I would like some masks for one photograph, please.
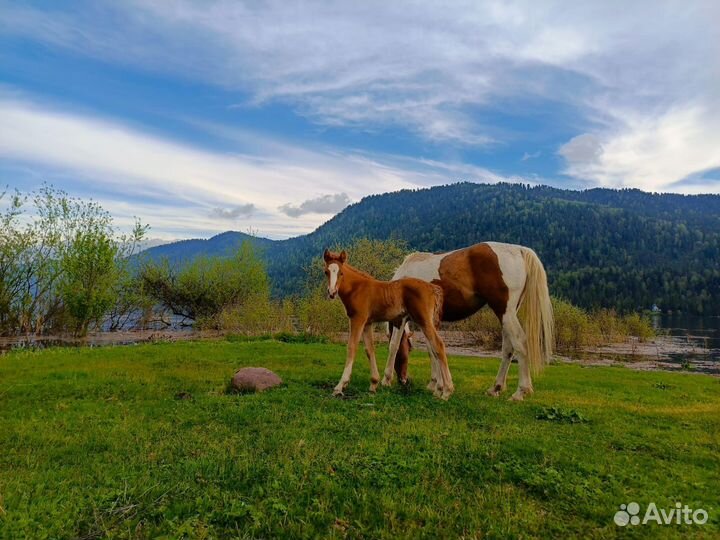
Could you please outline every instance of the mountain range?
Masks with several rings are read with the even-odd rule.
[[[226,232],[206,240],[187,240],[150,248],[143,252],[153,260],[168,258],[171,263],[181,264],[198,256],[226,256],[246,240],[253,242],[264,259],[277,296],[303,293],[307,264],[327,247],[345,245],[361,237],[378,239],[397,238],[406,241],[410,249],[422,251],[446,251],[489,240],[526,245],[534,249],[545,263],[552,293],[587,308],[608,307],[624,311],[644,309],[656,304],[662,309],[703,314],[720,314],[720,196],[647,193],[636,189],[617,190],[600,188],[579,191],[517,184],[491,184],[458,183],[449,185],[369,196],[348,207],[311,233],[286,240],[270,240],[232,231]]]

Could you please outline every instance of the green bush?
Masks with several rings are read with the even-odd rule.
[[[626,330],[627,334],[638,338],[642,342],[646,341],[655,337],[656,333],[649,319],[637,313],[632,313],[624,317],[622,321]]]
[[[242,301],[222,309],[220,313],[213,317],[198,322],[198,326],[202,328],[208,328],[248,335],[287,333],[294,331],[294,306],[290,300],[279,302],[274,301],[264,294],[252,294]]]
[[[299,301],[298,308],[299,323],[301,331],[311,335],[331,337],[339,332],[347,331],[349,326],[348,318],[343,305],[339,298],[332,301],[328,299],[325,286],[323,285],[318,287]]]
[[[555,340],[556,350],[577,350],[583,347],[597,345],[602,342],[601,332],[598,322],[591,317],[586,311],[562,299],[552,298],[555,322]]]
[[[160,263],[150,263],[141,270],[142,283],[147,293],[166,309],[174,314],[199,323],[200,326],[212,326],[223,311],[233,308],[240,310],[248,324],[255,324],[263,314],[267,315],[270,293],[269,282],[263,264],[255,254],[251,243],[245,241],[236,254],[230,258],[209,258],[201,257],[178,269],[171,266],[167,260]],[[250,312],[253,306],[258,310],[257,316]]]

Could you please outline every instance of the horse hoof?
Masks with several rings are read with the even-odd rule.
[[[338,388],[336,387],[333,392],[333,396],[337,397],[345,395],[343,394],[343,390],[342,388]]]
[[[533,392],[533,390],[531,389],[522,388],[518,388],[515,393],[513,393],[510,399],[510,400],[515,401],[523,401],[525,396],[530,396]]]
[[[381,382],[382,386],[388,387],[391,386],[392,382],[391,380],[386,377],[384,377]]]
[[[369,386],[369,392],[374,394],[375,393],[376,393],[377,388],[377,384],[375,383],[374,383]]]
[[[450,391],[445,391],[441,394],[440,398],[445,401],[449,400],[453,392],[452,390],[448,390]]]
[[[433,393],[433,395],[437,398],[438,398],[442,399],[443,395],[442,389],[437,387],[436,388]]]
[[[506,389],[505,387],[498,384],[496,384],[488,389],[486,392],[487,395],[493,397],[499,397],[502,392]]]
[[[432,392],[433,392],[436,390],[437,386],[437,382],[433,380],[428,383],[427,388],[429,390]]]
[[[530,396],[533,392],[532,386],[528,388],[520,387],[515,392],[510,399],[514,401],[523,401],[525,396]]]

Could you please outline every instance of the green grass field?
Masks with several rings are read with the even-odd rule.
[[[452,538],[563,537],[718,537],[720,533],[720,379],[705,376],[639,372],[623,368],[586,368],[576,365],[551,365],[536,382],[536,394],[521,404],[487,397],[484,392],[493,380],[499,361],[455,356],[450,361],[457,391],[448,403],[436,399],[425,389],[430,367],[424,352],[414,352],[410,370],[415,382],[409,391],[394,387],[369,395],[367,361],[360,354],[345,400],[330,396],[344,364],[344,347],[337,345],[216,341],[13,353],[0,357],[0,538],[32,538],[279,537]],[[710,521],[704,525],[645,525],[618,527],[612,519],[620,504],[634,501],[669,509],[677,502],[709,511]],[[263,394],[228,395],[225,388],[236,367],[265,366],[279,373],[286,385]],[[515,365],[508,384],[516,385]]]

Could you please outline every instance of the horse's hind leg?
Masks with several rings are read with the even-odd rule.
[[[502,345],[502,359],[496,378],[494,385],[487,390],[487,394],[494,397],[498,397],[506,388],[506,383],[508,371],[510,366],[513,353],[512,343],[507,332],[503,327],[502,334],[503,338]]]
[[[403,318],[398,326],[392,323],[392,333],[389,345],[389,352],[383,379],[382,380],[382,386],[390,386],[392,382],[395,365],[395,362],[397,354],[406,324],[408,320],[407,318]]]
[[[380,379],[376,359],[374,345],[372,324],[367,324],[363,331],[363,337],[365,350],[369,361],[371,376],[370,392],[375,392]]]
[[[505,314],[503,318],[503,329],[507,331],[513,348],[518,359],[519,373],[519,381],[517,391],[511,396],[511,400],[522,401],[524,397],[533,393],[533,389],[527,357],[526,346],[526,336],[514,310]]]

